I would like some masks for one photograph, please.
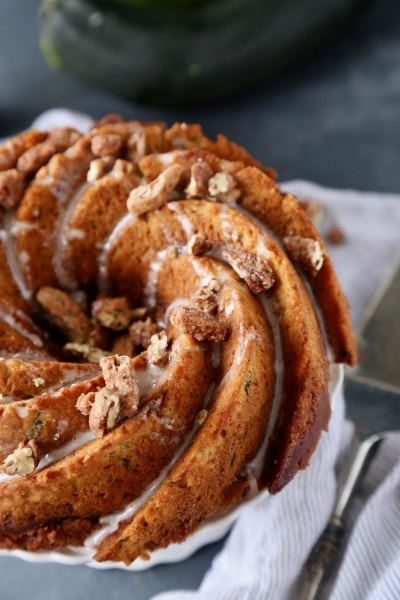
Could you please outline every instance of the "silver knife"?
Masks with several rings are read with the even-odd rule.
[[[328,524],[313,549],[300,576],[294,598],[298,600],[326,600],[335,577],[349,532],[346,523],[347,511],[359,483],[381,442],[396,430],[400,431],[400,260],[395,268],[374,299],[366,313],[358,340],[359,346],[359,364],[355,369],[346,371],[344,392],[345,390],[347,417],[355,423],[358,431],[358,442],[342,479],[334,509]]]

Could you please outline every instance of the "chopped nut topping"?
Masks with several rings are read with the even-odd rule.
[[[130,324],[132,320],[132,312],[127,298],[125,296],[121,297],[108,297],[95,300],[92,304],[92,316],[100,322],[103,326],[116,331],[120,331],[127,328]]]
[[[85,415],[89,415],[89,427],[97,437],[101,437],[116,426],[119,419],[129,417],[137,413],[139,402],[139,388],[135,371],[130,358],[126,356],[113,355],[101,358],[100,363],[104,379],[105,386],[96,392],[90,392],[79,397],[76,404],[77,409]]]
[[[19,474],[17,475],[24,476],[29,474],[34,471],[39,461],[37,443],[33,440],[31,440],[25,444],[21,442],[15,450],[5,458],[3,468],[4,472],[10,475]]]
[[[139,161],[142,158],[146,155],[146,135],[144,130],[138,130],[133,132],[129,138],[127,143],[128,155],[129,159],[135,162]]]
[[[135,413],[138,409],[139,395],[139,389],[136,374],[129,356],[123,356],[111,355],[113,356],[103,357],[100,361],[100,366],[102,370],[106,388],[118,395],[121,400],[121,408],[122,412],[121,416],[129,416]]]
[[[192,336],[198,341],[220,341],[224,340],[227,334],[228,328],[226,321],[214,316],[209,313],[191,306],[180,306],[175,309],[170,316],[170,320],[172,324],[179,329]]]
[[[247,284],[250,289],[257,294],[273,286],[275,280],[273,272],[265,259],[252,254],[231,248],[223,251],[223,256],[235,271]]]
[[[201,288],[199,293],[199,297],[203,299],[207,299],[219,292],[221,288],[219,281],[214,277],[212,277],[207,284]]]
[[[63,350],[68,354],[72,354],[73,356],[77,356],[84,359],[88,362],[95,364],[99,364],[102,357],[110,355],[109,353],[97,347],[93,347],[88,344],[68,343],[63,346]]]
[[[25,175],[16,169],[10,169],[6,171],[0,172],[0,206],[7,209],[16,207],[23,195],[25,186]]]
[[[57,151],[56,146],[47,140],[30,148],[20,156],[17,162],[17,167],[20,172],[31,175],[37,172],[42,166],[46,164],[49,160]]]
[[[39,290],[36,297],[41,306],[45,309],[48,317],[55,327],[66,336],[69,341],[79,343],[83,343],[88,339],[90,328],[90,320],[84,313],[79,305],[60,289],[46,286]]]
[[[45,384],[45,379],[41,377],[36,377],[32,379],[32,381],[35,387],[40,387]]]
[[[233,176],[226,172],[218,172],[210,178],[208,184],[208,191],[210,196],[221,202],[225,202],[227,203],[236,201],[240,197],[241,193],[240,191],[236,186],[236,182]]]
[[[104,157],[108,155],[114,155],[118,153],[122,145],[121,137],[117,134],[113,133],[107,134],[98,134],[94,135],[91,141],[91,147],[92,153],[96,156],[100,157]]]
[[[112,171],[113,175],[123,175],[121,176],[129,175],[134,172],[134,167],[132,163],[122,159],[117,159],[114,164]]]
[[[283,238],[283,243],[291,260],[301,263],[304,267],[316,272],[318,272],[322,267],[324,259],[323,251],[319,242],[311,238],[304,238],[300,236],[287,236]]]
[[[109,155],[101,158],[97,158],[91,161],[87,175],[87,180],[89,183],[93,183],[102,177],[109,172],[114,163],[113,159]]]
[[[172,164],[163,171],[157,178],[150,182],[139,186],[130,192],[127,202],[128,209],[131,213],[139,215],[160,208],[167,203],[170,195],[176,187],[184,171],[183,166],[176,164]]]
[[[210,313],[214,313],[218,306],[217,295],[220,289],[220,284],[216,278],[211,278],[207,285],[203,286],[199,291],[195,301],[194,307],[204,312]]]
[[[85,394],[81,394],[78,398],[76,403],[76,407],[83,415],[88,416],[93,405],[95,398],[95,392],[89,392]]]
[[[149,316],[146,320],[135,321],[131,325],[129,329],[129,336],[134,346],[146,348],[150,345],[152,336],[157,333],[157,327],[152,321]]]
[[[190,238],[188,242],[188,252],[193,255],[196,256],[202,255],[212,249],[212,243],[206,239],[201,237],[197,234],[193,234]]]
[[[155,364],[160,364],[166,360],[167,356],[168,340],[165,330],[151,336],[150,343],[147,350],[148,352],[148,359],[150,363]]]
[[[120,410],[120,401],[118,395],[105,388],[103,388],[94,394],[94,401],[91,407],[89,415],[89,426],[92,432],[98,437],[102,437],[115,426]]]
[[[82,135],[76,130],[72,128],[68,127],[59,127],[54,129],[50,131],[48,136],[47,141],[51,141],[57,149],[57,151],[61,151],[66,149],[77,141]]]
[[[196,162],[191,166],[190,177],[190,181],[188,185],[185,190],[185,192],[188,197],[203,196],[207,196],[209,193],[209,181],[213,174],[213,170],[211,168],[205,161],[201,160]]]

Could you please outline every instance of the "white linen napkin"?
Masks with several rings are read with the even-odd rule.
[[[345,419],[345,399],[341,395],[336,402],[328,433],[324,433],[308,468],[302,472],[280,493],[244,511],[234,526],[222,550],[214,560],[198,590],[178,590],[159,594],[151,600],[290,600],[296,597],[293,591],[299,572],[313,545],[328,521],[335,497],[337,474],[351,444],[354,426]],[[400,433],[384,442],[360,489],[351,514],[352,534],[329,600],[397,600],[400,596],[400,453]],[[400,197],[394,195],[329,189],[304,181],[293,181],[282,184],[283,188],[303,199],[322,201],[328,216],[328,225],[336,225],[344,232],[345,240],[342,244],[328,246],[338,274],[351,305],[352,316],[356,329],[360,326],[363,314],[377,289],[393,267],[400,254]],[[39,116],[33,125],[41,129],[69,124],[85,132],[93,121],[86,115],[62,109],[54,109]]]

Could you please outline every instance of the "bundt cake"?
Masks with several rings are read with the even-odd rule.
[[[0,242],[0,548],[43,551],[83,545],[96,536],[95,560],[129,563],[173,542],[183,541],[207,520],[262,489],[277,494],[307,463],[330,419],[329,372],[331,362],[355,363],[356,349],[347,303],[322,240],[303,207],[294,197],[279,190],[273,170],[263,167],[243,149],[220,135],[214,143],[195,125],[126,121],[113,114],[96,123],[86,135],[66,127],[47,132],[29,131],[12,138],[0,148],[0,200],[2,224]]]

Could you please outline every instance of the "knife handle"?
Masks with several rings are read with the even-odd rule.
[[[345,528],[342,519],[334,515],[332,516],[320,538],[315,545],[304,567],[302,577],[297,590],[296,595],[296,600],[320,600],[326,596],[328,585],[332,580],[332,575],[338,566],[343,549],[343,543],[345,536]]]
[[[334,574],[339,564],[343,549],[345,536],[345,529],[343,517],[354,496],[357,485],[380,443],[394,432],[388,431],[383,431],[369,437],[359,444],[346,470],[340,493],[337,499],[333,513],[324,531],[311,552],[301,573],[296,591],[296,600],[323,600],[328,597],[329,584],[333,584]]]

